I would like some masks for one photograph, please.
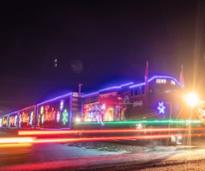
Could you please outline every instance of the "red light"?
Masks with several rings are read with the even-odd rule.
[[[108,141],[125,140],[141,140],[158,139],[164,139],[169,138],[172,136],[169,134],[164,134],[160,135],[153,135],[137,136],[121,136],[105,137],[91,137],[75,138],[47,138],[37,139],[32,143],[59,143],[76,142],[87,142],[104,141]]]
[[[103,133],[126,133],[149,132],[171,132],[182,131],[186,131],[189,129],[185,128],[148,128],[146,129],[114,129],[96,130],[41,130],[35,131],[37,130],[27,131],[20,131],[19,130],[18,135],[48,135],[71,134],[86,134]]]

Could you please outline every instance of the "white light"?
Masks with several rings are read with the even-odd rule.
[[[81,120],[78,116],[77,118],[76,116],[75,121],[77,123],[81,122]]]
[[[15,127],[17,127],[17,121],[18,117],[19,116],[15,115],[14,124]]]
[[[141,124],[136,124],[136,129],[142,129],[143,127],[143,125]]]
[[[2,118],[0,118],[0,129],[2,126]]]
[[[32,125],[33,121],[33,116],[34,112],[33,111],[30,113],[29,124]]]
[[[171,83],[172,85],[176,85],[175,81],[171,80]]]
[[[199,105],[199,98],[197,94],[193,92],[191,92],[185,95],[185,101],[188,106],[193,107],[197,107],[195,106]]]
[[[60,110],[62,111],[64,107],[64,100],[61,100],[60,103]]]
[[[59,111],[57,114],[56,120],[57,120],[58,123],[60,120],[60,115],[61,115]]]
[[[156,79],[156,83],[159,84],[166,84],[167,80],[165,79]]]
[[[102,110],[106,109],[106,105],[104,104],[102,104],[101,108]]]

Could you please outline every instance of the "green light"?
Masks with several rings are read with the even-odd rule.
[[[104,125],[111,126],[121,126],[126,125],[128,126],[140,124],[149,125],[188,125],[192,124],[190,125],[200,124],[203,122],[199,120],[175,120],[171,119],[157,120],[149,119],[151,120],[134,120],[118,121],[113,121],[103,122]],[[101,123],[95,122],[81,122],[76,124],[80,125],[101,125]]]
[[[66,125],[68,122],[68,115],[69,115],[66,109],[65,109],[62,114],[62,121],[63,125]]]

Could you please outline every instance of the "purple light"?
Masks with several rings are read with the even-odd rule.
[[[123,87],[128,86],[134,83],[132,82],[127,82],[129,83],[125,83],[118,86],[113,86],[98,90],[98,91],[93,92],[86,94],[83,95],[83,97],[87,97],[99,94],[100,92],[112,90],[119,89]]]
[[[149,79],[148,78],[148,82],[150,82],[154,80],[155,79],[160,78],[165,79],[169,79],[174,80],[181,88],[181,83],[180,85],[179,81],[178,81],[173,77],[169,76],[157,75],[159,76],[154,76]],[[145,85],[145,82],[142,82],[142,83],[131,85],[133,86],[129,86],[129,88],[134,88],[139,87]]]
[[[37,104],[37,106],[39,106],[53,101],[63,98],[67,97],[72,95],[72,92],[69,92],[69,93],[62,95],[56,97],[42,102]]]
[[[33,106],[29,106],[19,110],[15,111],[9,113],[4,115],[4,116],[8,115],[9,116],[14,114],[18,114],[24,110],[27,110],[31,108],[35,108],[35,105],[31,105]]]
[[[145,82],[141,83],[139,83],[131,86],[128,88],[131,88],[140,87],[145,85]]]

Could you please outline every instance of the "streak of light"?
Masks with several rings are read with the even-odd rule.
[[[18,135],[51,135],[74,134],[87,134],[104,133],[129,133],[152,132],[172,132],[183,131],[187,131],[190,129],[188,128],[146,128],[144,129],[107,129],[101,130],[97,129],[87,130],[41,130],[35,131],[37,130],[25,131],[20,131],[19,130]],[[192,128],[192,130],[205,130],[205,128],[201,127],[202,128]]]
[[[30,137],[9,137],[5,138],[0,138],[0,144],[13,143],[30,143],[34,142],[34,138]]]
[[[10,144],[0,144],[0,148],[10,148],[23,147],[28,147],[32,146],[32,143],[14,143]]]
[[[150,140],[157,139],[164,139],[169,138],[173,135],[169,134],[164,134],[160,135],[153,135],[135,136],[122,136],[104,137],[92,137],[74,138],[49,138],[35,139],[33,143],[59,143],[76,142],[89,142],[104,141],[108,141],[125,140],[147,140],[152,139]]]
[[[148,120],[150,119],[146,120],[135,120],[119,121],[114,121],[104,122],[102,123],[106,126],[107,125],[114,126],[131,125],[139,124],[150,125],[191,125],[202,124],[202,121],[200,120],[189,120],[167,119],[160,120],[152,119]],[[85,121],[87,122],[80,122],[76,124],[78,125],[101,125],[101,123],[95,122],[89,122]]]
[[[166,139],[170,138],[174,135],[174,136],[178,136],[180,134],[156,134],[157,135],[153,135],[129,136],[121,136],[103,137],[91,137],[73,138],[44,138],[36,139],[32,142],[37,144],[40,143],[61,143],[78,142],[89,142],[106,141],[111,141],[128,140],[149,140]],[[204,136],[205,136],[205,133],[196,133],[194,134],[181,134],[180,133],[181,137],[187,138],[185,137]]]

